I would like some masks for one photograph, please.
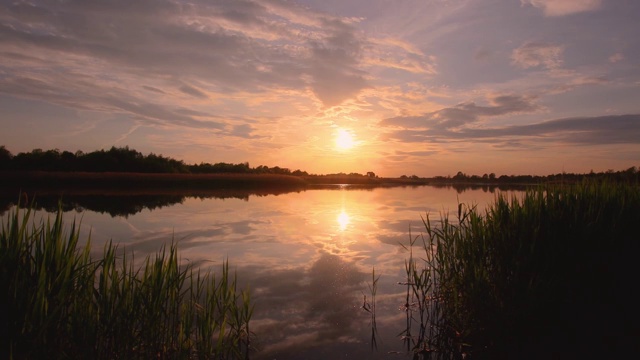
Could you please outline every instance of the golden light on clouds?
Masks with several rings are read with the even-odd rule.
[[[349,130],[343,129],[337,129],[337,135],[335,140],[336,148],[340,150],[347,150],[352,149],[356,144],[356,140],[355,142],[354,135]]]
[[[348,6],[335,7],[331,1],[193,1],[183,7],[180,1],[150,1],[132,8],[127,1],[115,2],[100,12],[80,1],[56,2],[34,0],[0,2],[0,26],[4,28],[0,45],[0,95],[2,144],[14,154],[38,148],[90,152],[113,146],[166,156],[187,163],[246,163],[301,170],[314,174],[365,173],[371,171],[387,178],[410,174],[427,177],[452,175],[459,171],[477,175],[484,173],[546,175],[562,171],[582,173],[629,169],[640,159],[640,85],[640,67],[634,67],[640,48],[640,22],[629,14],[640,14],[640,1],[570,0],[511,0],[521,6],[503,6],[506,1],[467,2],[453,8],[450,1],[411,1],[399,8],[394,1],[377,1],[374,17],[368,0],[352,0]],[[445,31],[432,31],[432,24],[462,24],[473,16],[475,26],[451,26]],[[533,37],[542,22],[549,24],[544,36]],[[507,19],[496,32],[495,17]]]

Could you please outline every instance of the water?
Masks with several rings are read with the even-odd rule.
[[[456,217],[459,203],[475,205],[482,210],[499,193],[480,189],[460,191],[451,188],[419,187],[378,188],[366,190],[352,189],[346,186],[262,196],[247,195],[190,197],[175,194],[156,197],[150,195],[126,196],[67,196],[69,211],[65,212],[66,224],[81,220],[83,240],[91,233],[92,248],[97,255],[109,239],[134,252],[137,259],[153,254],[164,245],[176,240],[182,260],[216,272],[226,258],[237,272],[239,281],[250,289],[255,310],[251,325],[256,337],[254,344],[259,350],[252,355],[252,359],[407,358],[407,350],[399,336],[405,325],[405,313],[402,309],[405,288],[397,283],[405,281],[404,263],[409,254],[400,244],[408,244],[410,237],[423,233],[422,217],[438,220],[443,212]],[[370,314],[361,308],[366,297],[371,302],[369,287],[373,268],[379,277],[377,297],[377,350],[372,350]],[[52,211],[56,208],[57,200],[41,196],[39,203]],[[50,216],[46,210],[40,210],[37,216]]]

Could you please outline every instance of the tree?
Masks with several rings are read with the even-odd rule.
[[[459,171],[453,178],[457,180],[463,180],[467,178],[466,174],[462,173],[464,172]]]
[[[0,169],[8,169],[11,165],[11,163],[13,156],[10,151],[6,149],[4,145],[0,146]]]

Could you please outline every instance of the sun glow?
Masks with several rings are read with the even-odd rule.
[[[335,138],[336,147],[341,150],[348,150],[354,147],[355,146],[355,142],[354,138],[352,134],[349,130],[342,129],[338,129],[338,131],[336,139]]]

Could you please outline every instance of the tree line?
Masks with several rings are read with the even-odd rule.
[[[125,172],[148,173],[187,173],[200,174],[223,173],[271,174],[292,175],[309,175],[306,171],[297,170],[293,171],[287,168],[276,167],[270,167],[263,165],[253,168],[247,162],[235,164],[222,162],[213,164],[204,162],[197,164],[187,164],[183,161],[152,153],[145,155],[127,146],[123,147],[112,147],[108,150],[100,150],[87,153],[80,151],[74,153],[57,149],[47,150],[35,149],[30,152],[22,152],[14,155],[4,146],[0,146],[0,170],[11,171],[50,171],[73,172]]]
[[[494,173],[479,175],[469,175],[460,171],[454,176],[437,176],[430,179],[430,183],[441,184],[515,184],[566,183],[576,183],[586,179],[599,180],[606,180],[614,182],[623,182],[640,183],[640,172],[637,167],[633,166],[625,170],[617,171],[610,169],[604,172],[595,172],[592,170],[588,173],[584,174],[568,173],[565,172],[543,176],[533,175],[502,175],[498,176]]]
[[[221,162],[212,164],[203,162],[196,164],[187,164],[183,161],[151,153],[146,155],[128,147],[112,147],[108,150],[99,150],[87,153],[78,150],[74,153],[68,151],[35,149],[30,152],[23,152],[13,155],[3,144],[0,148],[0,171],[50,171],[73,172],[125,172],[148,173],[179,173],[202,174],[228,173],[259,174],[272,174],[302,176],[318,176],[298,169],[294,171],[277,166],[271,167],[263,165],[252,167],[246,162],[236,164]],[[564,182],[569,183],[577,182],[585,178],[606,179],[613,181],[640,182],[640,171],[634,166],[622,171],[591,172],[587,174],[561,173],[544,176],[524,175],[502,175],[498,176],[494,173],[479,175],[469,175],[460,171],[454,176],[437,176],[429,178],[401,175],[401,179],[421,180],[433,184],[530,184],[556,182],[560,183]],[[341,173],[320,175],[326,177],[377,178],[375,173],[367,172],[366,174],[352,173]]]

